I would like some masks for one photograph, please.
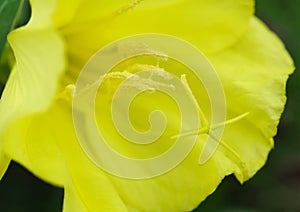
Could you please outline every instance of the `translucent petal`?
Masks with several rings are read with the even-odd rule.
[[[34,115],[27,117],[17,119],[14,123],[10,124],[3,139],[5,141],[4,148],[7,155],[30,170],[33,174],[52,184],[63,187],[66,182],[67,171],[64,156],[61,152],[56,142],[57,138],[53,131],[53,127],[46,124],[44,120],[38,115]]]
[[[57,27],[57,28],[61,27],[70,22],[73,18],[81,2],[81,0],[73,0],[75,1],[67,0],[45,0],[41,1],[37,0],[30,0],[30,2],[32,9],[31,19],[30,20],[26,27],[26,28],[30,27],[31,28],[40,29],[40,28],[44,29],[50,27]]]
[[[56,92],[60,77],[64,69],[65,61],[64,50],[63,43],[59,35],[51,30],[30,30],[24,27],[10,33],[8,39],[13,50],[16,60],[16,65],[11,74],[3,92],[0,105],[0,111],[1,117],[0,121],[1,153],[3,143],[8,142],[17,148],[10,151],[16,151],[19,147],[23,145],[21,140],[3,140],[2,136],[4,136],[5,131],[8,126],[17,119],[28,115],[46,110],[52,102]],[[20,131],[23,131],[27,128],[20,126]],[[7,152],[10,156],[13,152]],[[23,157],[23,155],[19,155],[19,159]],[[22,159],[19,160],[21,163]]]
[[[45,112],[36,114],[22,120],[18,119],[15,125],[11,125],[9,130],[5,133],[8,141],[17,140],[21,143],[6,142],[5,149],[11,157],[25,166],[40,178],[56,185],[65,186],[65,202],[64,211],[80,211],[125,211],[126,209],[115,188],[106,176],[104,172],[92,163],[83,152],[77,140],[73,125],[71,113],[70,102],[60,98]]]
[[[95,1],[85,2],[76,14],[76,18],[69,25],[62,29],[62,32],[66,37],[70,59],[73,68],[80,70],[89,57],[103,46],[117,39],[127,36],[142,33],[163,33],[168,34],[182,38],[197,46],[200,50],[206,53],[218,51],[233,44],[247,29],[249,19],[253,13],[253,1],[249,0],[222,0],[206,1],[192,0],[188,1],[174,0],[161,3],[163,1],[126,1],[114,1],[114,5],[110,2],[106,4],[102,1]],[[80,23],[80,19],[88,19],[84,22]]]
[[[64,191],[64,199],[63,208],[63,212],[83,212],[87,210],[83,208],[85,207],[83,206],[72,185],[68,186],[65,186]]]
[[[34,0],[30,0],[32,15],[31,13],[31,17],[27,25],[26,26],[27,29],[29,25],[30,28],[43,29],[53,26],[53,22],[52,17],[56,9],[57,0],[48,0],[42,1]]]
[[[266,160],[269,152],[273,145],[273,138],[277,131],[277,126],[286,101],[285,92],[286,83],[288,76],[295,69],[292,60],[279,39],[263,24],[257,18],[252,18],[250,24],[250,28],[243,38],[234,46],[210,58],[222,80],[226,94],[229,118],[248,112],[250,114],[243,119],[233,124],[227,125],[225,129],[224,142],[230,146],[240,155],[245,171],[241,174],[242,170],[236,170],[235,174],[241,182],[245,181],[254,175],[258,169],[262,167]]]
[[[198,162],[205,136],[200,136],[191,154],[176,168],[164,175],[146,180],[128,180],[113,176],[108,174],[94,164],[83,151],[77,139],[74,129],[70,104],[66,99],[58,99],[55,104],[46,112],[36,115],[31,121],[31,131],[36,133],[36,138],[28,140],[28,148],[39,141],[39,137],[52,135],[66,161],[69,178],[65,182],[65,203],[64,210],[69,211],[79,207],[86,210],[97,211],[139,211],[143,210],[156,211],[189,211],[193,209],[210,194],[215,190],[225,175],[230,173],[234,170],[235,165],[229,161],[222,162],[222,153],[203,165],[199,165]],[[48,128],[41,129],[39,125],[41,119],[44,126],[51,126],[50,132],[44,132]],[[45,166],[52,162],[53,156],[49,155],[49,161],[44,161]],[[117,142],[111,134],[110,144]],[[107,124],[105,117],[99,117],[103,122]],[[130,152],[130,149],[122,148],[123,152]],[[37,148],[43,149],[43,144]],[[31,152],[31,158],[36,156]],[[151,103],[149,100],[148,104],[155,104],[155,102]],[[32,158],[34,161],[40,158]],[[169,123],[173,127],[174,123]],[[140,101],[144,101],[146,97]]]
[[[191,211],[195,208],[210,194],[214,191],[222,180],[224,176],[231,172],[234,168],[233,164],[229,162],[220,164],[221,157],[217,156],[203,165],[199,165],[198,162],[205,136],[200,136],[193,150],[185,160],[174,169],[164,175],[146,180],[128,180],[120,178],[111,177],[121,197],[129,208],[135,211],[147,210],[152,211]]]
[[[119,196],[118,191],[113,185],[102,170],[95,166],[83,151],[80,146],[75,133],[72,118],[72,111],[71,113],[69,102],[65,102],[64,100],[60,100],[46,113],[41,116],[45,121],[48,126],[53,126],[53,134],[57,137],[56,141],[65,157],[67,165],[67,169],[70,177],[65,184],[67,190],[68,186],[72,186],[71,191],[75,192],[70,203],[72,205],[81,205],[89,211],[125,211],[126,209],[122,201]],[[79,198],[73,198],[75,194]],[[73,202],[71,201],[81,201],[79,202]]]
[[[198,164],[199,159],[206,136],[204,135],[198,137],[196,145],[186,159],[175,168],[164,174],[150,179],[138,180],[130,180],[110,175],[108,175],[128,209],[132,211],[141,211],[145,210],[154,211],[191,211],[202,201],[217,188],[217,187],[225,175],[232,173],[237,166],[231,161],[220,162],[224,159],[222,154],[218,154],[206,163],[202,165]],[[136,129],[143,131],[149,129],[149,125],[147,118],[151,111],[158,110],[163,111],[167,119],[167,126],[164,134],[153,144],[145,146],[141,145],[135,145],[128,142],[118,134],[114,128],[110,115],[110,109],[112,94],[118,87],[120,82],[120,77],[115,77],[107,78],[101,86],[103,90],[98,90],[102,93],[97,100],[96,107],[96,115],[98,119],[98,125],[99,129],[107,139],[107,143],[115,150],[124,155],[134,158],[149,158],[157,156],[168,150],[174,141],[170,140],[170,135],[178,133],[180,126],[180,113],[173,104],[166,96],[157,94],[156,92],[144,93],[134,99],[131,105],[131,110],[135,112],[130,116],[130,120]],[[136,88],[147,85],[151,87],[155,88],[155,81],[148,82],[142,81],[141,85],[137,80],[132,86]],[[140,65],[136,66],[132,66],[143,70],[144,66]],[[129,66],[124,69],[128,71],[134,71]],[[112,163],[111,166],[119,166]],[[131,167],[121,167],[129,169]],[[102,91],[108,91],[107,93]]]
[[[6,171],[8,167],[10,162],[10,158],[5,155],[1,153],[0,156],[0,179],[2,178],[5,173],[5,171]]]
[[[138,180],[130,180],[110,175],[107,174],[127,208],[131,211],[142,211],[146,210],[153,211],[190,211],[194,208],[210,194],[215,190],[225,175],[232,173],[235,168],[235,164],[230,161],[226,161],[221,163],[223,155],[219,154],[204,165],[199,165],[198,162],[204,141],[205,135],[198,138],[197,143],[192,151],[187,158],[174,169],[167,173],[150,179]],[[106,108],[110,109],[110,105],[113,91],[119,84],[120,77],[112,78],[103,83],[103,90],[108,92],[103,92],[99,99],[107,101],[96,105],[96,113],[98,120],[99,130],[103,132],[103,136],[110,139],[106,141],[113,149],[124,155],[135,158],[150,158],[161,154],[167,150],[172,144],[170,137],[170,129],[176,132],[180,125],[178,122],[178,112],[167,98],[153,93],[145,94],[135,99],[136,102],[131,104],[134,114],[131,118],[132,123],[137,129],[142,130],[149,128],[147,120],[150,111],[154,110],[156,106],[160,106],[159,109],[163,111],[168,118],[168,125],[166,129],[166,135],[162,135],[155,143],[147,146],[130,144],[119,135],[114,128],[110,117],[110,113]],[[146,84],[136,81],[132,86],[138,87]],[[118,167],[119,164],[113,163],[112,166]],[[150,86],[155,86],[153,81]],[[119,167],[125,169],[131,167]],[[70,150],[71,143],[68,147]],[[149,167],[142,167],[146,169]]]

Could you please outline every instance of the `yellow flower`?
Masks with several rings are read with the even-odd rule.
[[[64,211],[190,211],[214,191],[225,176],[233,173],[241,183],[252,177],[265,163],[269,152],[273,145],[273,138],[286,100],[285,93],[285,86],[288,76],[294,69],[292,60],[280,41],[263,23],[253,16],[254,2],[250,0],[229,0],[207,1],[203,0],[131,1],[79,1],[54,0],[32,1],[32,17],[27,25],[10,33],[8,39],[14,53],[16,61],[2,96],[0,106],[0,131],[1,149],[0,177],[4,172],[11,159],[23,165],[37,176],[54,185],[63,186],[65,190]],[[198,160],[206,138],[211,135],[199,133],[195,146],[186,159],[175,168],[164,174],[153,178],[137,180],[127,179],[108,174],[96,165],[85,153],[79,143],[73,126],[71,100],[75,82],[80,71],[91,56],[105,45],[122,37],[140,33],[163,33],[179,37],[191,43],[204,53],[215,68],[223,84],[227,107],[227,121],[222,139],[214,155],[205,164],[199,164]],[[136,158],[151,157],[162,153],[170,147],[171,138],[162,136],[160,142],[149,149],[142,148],[132,144],[124,144],[122,139],[112,130],[110,118],[106,112],[114,91],[119,83],[137,70],[150,69],[154,66],[137,63],[132,66],[121,65],[115,68],[120,77],[107,76],[104,80],[103,88],[109,90],[97,99],[105,99],[96,103],[96,113],[99,124],[104,123],[103,130],[106,137],[111,137],[110,144],[118,151]],[[178,112],[164,96],[150,92],[138,100],[134,107],[135,114],[131,114],[133,123],[143,130],[149,128],[145,117],[158,105],[165,109],[168,119],[168,134],[177,134],[179,121]],[[207,120],[210,121],[210,104],[203,88],[196,81],[190,80],[191,75],[187,74],[186,78],[198,104]],[[179,75],[185,70],[182,66],[166,63],[166,68],[172,68]],[[118,169],[129,168],[114,164]],[[133,85],[138,88],[139,83]]]

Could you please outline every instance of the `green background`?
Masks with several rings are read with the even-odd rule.
[[[207,198],[195,211],[300,211],[300,121],[297,119],[300,118],[299,110],[300,106],[300,72],[297,71],[289,78],[287,90],[288,101],[279,128],[278,134],[275,139],[276,141],[275,149],[271,152],[269,159],[265,167],[259,171],[257,175],[242,186],[231,176],[227,177],[219,187],[216,192]],[[35,177],[19,165],[12,163],[4,177],[0,183],[0,211],[6,212],[15,211],[41,211],[50,212],[61,211],[63,200],[63,190],[44,183]],[[256,4],[257,15],[274,31],[279,35],[286,45],[295,61],[295,66],[298,67],[300,60],[300,42],[298,42],[300,35],[300,1],[296,0],[258,0]],[[23,20],[26,18],[26,11]]]

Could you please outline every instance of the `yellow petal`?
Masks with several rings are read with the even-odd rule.
[[[177,167],[164,175],[146,180],[129,180],[109,175],[91,161],[83,151],[77,139],[74,129],[72,118],[70,103],[63,100],[59,100],[46,112],[39,115],[32,122],[31,126],[35,126],[35,132],[39,132],[44,133],[38,128],[38,124],[42,119],[45,126],[51,126],[51,133],[56,139],[57,143],[65,157],[69,177],[65,183],[65,193],[66,191],[64,211],[78,210],[97,211],[142,211],[146,210],[153,211],[190,211],[194,208],[210,194],[214,191],[225,175],[233,172],[235,165],[229,162],[220,163],[222,155],[220,154],[203,165],[199,165],[198,162],[205,136],[201,137],[190,155]],[[111,138],[110,143],[118,142]],[[99,117],[101,121],[104,117]],[[118,164],[113,165],[118,166]]]
[[[16,121],[9,125],[8,130],[7,128],[3,140],[5,141],[4,148],[5,151],[8,156],[21,164],[31,171],[35,175],[52,184],[63,187],[66,182],[67,171],[64,156],[61,152],[56,142],[57,138],[53,132],[53,127],[46,124],[44,120],[38,115],[31,115],[33,116],[16,119]]]
[[[159,176],[148,179],[132,180],[105,174],[112,182],[118,193],[129,211],[190,211],[194,208],[210,194],[215,190],[225,175],[233,172],[235,168],[235,164],[230,161],[223,162],[223,155],[219,154],[203,165],[198,164],[199,157],[206,137],[202,136],[198,138],[197,143],[193,150],[183,162],[169,172]],[[153,144],[141,145],[132,144],[118,134],[113,125],[110,115],[112,93],[119,86],[120,78],[126,74],[116,73],[109,76],[104,81],[100,90],[101,94],[98,100],[103,101],[96,105],[96,115],[98,119],[98,125],[99,129],[107,139],[107,143],[116,151],[131,158],[151,158],[159,155],[168,150],[173,142],[170,138],[170,134],[176,134],[181,125],[178,108],[175,107],[176,103],[172,102],[165,96],[158,93],[143,93],[141,97],[137,96],[131,104],[131,108],[134,113],[129,117],[133,124],[138,130],[145,131],[150,128],[147,120],[149,112],[157,109],[162,110],[167,118],[168,124],[164,134]],[[132,86],[139,88],[145,86],[156,88],[155,80],[143,81],[138,80],[132,82]],[[132,67],[127,67],[126,71],[135,71],[151,69],[152,67],[139,64]],[[121,167],[120,164],[111,162],[112,166],[122,169],[131,169],[130,165]],[[144,167],[140,172],[146,171],[152,167]],[[81,162],[73,159],[72,163],[77,164]],[[70,149],[71,143],[68,146],[69,151],[74,152],[74,149]],[[75,177],[80,174],[75,172],[71,175]],[[166,79],[166,85],[159,84],[161,86],[168,86]],[[95,153],[98,148],[93,148]],[[81,168],[81,174],[83,170],[89,171]],[[129,86],[126,91],[130,90]],[[78,172],[80,169],[76,167]],[[99,168],[98,172],[102,171]],[[160,166],[160,164],[155,165]]]
[[[5,155],[1,153],[0,156],[0,179],[2,178],[5,173],[5,172],[8,167],[10,162],[10,158],[9,158]]]
[[[77,194],[74,190],[73,184],[69,186],[65,186],[64,191],[64,199],[63,208],[63,212],[82,212],[86,211],[83,204],[82,204],[80,199],[77,195]]]
[[[202,165],[198,164],[199,159],[206,136],[202,135],[198,139],[196,144],[192,151],[183,162],[170,171],[162,175],[150,179],[134,180],[107,175],[112,181],[120,196],[130,211],[191,211],[196,207],[210,194],[217,188],[224,176],[231,173],[235,170],[236,166],[233,162],[229,161],[222,162],[225,157],[220,153],[206,163]],[[130,121],[135,128],[142,131],[146,131],[149,127],[147,118],[151,111],[160,110],[164,113],[167,119],[167,126],[163,135],[156,140],[154,144],[142,145],[133,144],[122,138],[115,129],[111,119],[110,105],[113,91],[119,87],[121,77],[126,75],[119,72],[119,75],[110,78],[107,76],[99,92],[103,92],[96,101],[96,115],[98,119],[98,125],[99,129],[107,139],[107,143],[116,151],[131,158],[152,158],[158,156],[169,149],[175,140],[170,140],[170,135],[176,134],[181,126],[180,121],[180,113],[175,103],[171,101],[165,96],[155,92],[145,93],[136,97],[130,106],[130,110],[134,112],[130,115]],[[141,86],[148,86],[151,88],[156,88],[155,80],[143,81],[140,83],[136,79],[131,86],[138,89]],[[125,68],[125,70],[135,72],[135,71],[150,70],[155,67],[138,64]],[[159,86],[169,86],[166,79],[166,85],[159,84]],[[119,164],[112,163],[111,165],[117,167]],[[130,169],[133,167],[121,167],[120,168]],[[143,171],[148,169],[148,167],[144,167]],[[117,66],[114,70],[122,67]],[[183,67],[179,70],[185,71]],[[131,87],[127,87],[127,92]],[[158,69],[157,65],[154,70]],[[106,97],[111,94],[110,98]]]
[[[47,30],[31,31],[24,28],[10,33],[8,38],[10,44],[13,49],[16,60],[16,66],[9,78],[2,96],[1,103],[1,113],[3,109],[6,113],[4,114],[10,114],[15,110],[21,113],[39,112],[45,110],[50,104],[55,94],[59,79],[63,71],[65,62],[65,58],[63,44],[61,37],[51,30]]]
[[[0,105],[0,112],[1,116],[0,123],[0,136],[1,143],[0,147],[2,152],[2,144],[6,142],[16,147],[9,152],[5,152],[10,156],[13,156],[19,147],[24,146],[22,140],[10,140],[9,135],[5,141],[3,138],[6,128],[17,119],[34,113],[41,112],[47,109],[54,98],[60,77],[64,69],[65,60],[63,43],[59,35],[49,29],[30,30],[25,27],[10,33],[8,37],[9,42],[14,52],[16,60],[16,65],[9,77],[8,81],[3,92]],[[22,163],[24,155],[18,155],[18,161]],[[25,130],[26,126],[19,128],[20,132]]]
[[[117,190],[106,176],[105,173],[94,164],[89,159],[83,151],[80,146],[75,133],[72,118],[72,112],[69,103],[64,100],[58,100],[46,113],[41,114],[39,118],[34,121],[39,124],[39,120],[44,120],[45,126],[52,126],[52,135],[56,138],[55,140],[64,156],[66,161],[68,174],[69,176],[64,184],[66,188],[65,210],[70,210],[79,205],[83,209],[87,211],[126,211],[126,208],[119,196]],[[50,158],[45,164],[52,162]]]
[[[30,0],[32,15],[31,13],[31,17],[27,25],[26,24],[26,28],[30,27],[31,28],[39,28],[44,29],[53,26],[53,22],[52,17],[54,12],[56,8],[57,1],[53,0],[37,1],[39,0]]]
[[[81,0],[73,0],[75,1],[67,0],[45,0],[41,1],[37,0],[30,0],[32,14],[29,22],[26,26],[26,28],[38,29],[43,28],[41,29],[57,27],[58,28],[63,26],[71,21],[75,14],[81,2]]]
[[[200,136],[195,147],[185,160],[174,169],[167,173],[158,177],[145,180],[130,180],[114,177],[110,177],[118,190],[119,194],[126,204],[127,207],[133,211],[191,211],[195,208],[210,194],[214,191],[222,180],[224,176],[231,172],[235,166],[230,163],[218,163],[222,161],[219,156],[212,159],[202,165],[198,164],[199,157],[202,150],[203,141],[205,140],[205,136]]]
[[[80,9],[79,9],[82,5],[86,4],[87,1],[77,0],[57,0],[55,2],[56,4],[56,8],[54,13],[52,19],[55,24],[56,29],[57,28],[61,28],[70,23],[77,15],[78,10],[82,10]]]
[[[115,40],[127,36],[142,33],[163,33],[177,36],[190,42],[195,45],[203,52],[215,52],[231,45],[247,30],[249,19],[253,13],[254,9],[252,0],[213,0],[215,1],[195,0],[186,1],[178,0],[168,1],[165,3],[159,3],[163,1],[126,1],[122,0],[105,4],[101,1],[92,1],[86,2],[75,16],[79,19],[87,16],[86,21],[80,24],[76,19],[68,26],[62,29],[67,41],[70,58],[74,66],[80,69],[85,63],[90,56],[102,47]]]
[[[226,94],[229,118],[248,112],[250,113],[243,119],[233,124],[227,125],[225,129],[224,142],[230,146],[239,156],[241,160],[230,158],[236,161],[240,161],[242,165],[235,173],[241,183],[253,176],[264,164],[267,158],[268,153],[273,146],[273,138],[277,131],[277,126],[286,101],[285,92],[286,83],[288,76],[294,69],[293,63],[289,55],[280,41],[270,30],[256,18],[252,18],[250,24],[250,28],[243,38],[234,46],[210,58],[221,78],[225,89]]]

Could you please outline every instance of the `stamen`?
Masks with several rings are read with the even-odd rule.
[[[193,130],[191,130],[185,131],[180,134],[171,136],[171,139],[175,139],[179,137],[183,137],[195,135],[204,134],[208,134],[208,133],[210,129],[213,130],[225,125],[232,124],[237,122],[244,118],[251,113],[247,112],[246,112],[234,118],[227,120],[227,121],[215,124],[210,127],[209,128],[209,124],[202,124],[205,126],[199,129]],[[200,116],[201,120],[206,120],[202,111],[200,111]],[[201,113],[202,114],[204,118],[201,117]],[[208,121],[205,122],[208,123]]]
[[[68,85],[67,85],[63,91],[55,98],[59,99],[63,99],[69,101],[67,102],[72,102],[76,87],[74,86],[76,85],[70,84]]]
[[[214,141],[218,143],[228,151],[235,159],[231,158],[233,160],[238,161],[237,163],[241,170],[244,176],[247,176],[247,172],[245,168],[245,162],[240,155],[223,140],[221,139],[217,139],[213,134],[213,130],[225,125],[235,123],[246,117],[246,116],[250,114],[251,113],[247,112],[236,117],[231,119],[224,122],[219,123],[209,127],[209,124],[199,129],[195,130],[191,130],[183,132],[183,133],[172,136],[171,135],[171,139],[175,139],[179,137],[182,137],[194,135],[206,134],[211,137]],[[205,115],[202,112],[203,116]]]
[[[204,114],[204,113],[199,104],[197,104],[197,100],[196,100],[190,87],[187,81],[186,76],[184,73],[182,76],[181,74],[181,80],[183,84],[189,92],[191,95],[191,96],[196,104],[198,108],[200,115],[201,124],[204,126],[209,126],[209,123]]]
[[[240,155],[223,140],[221,139],[219,140],[211,133],[208,135],[215,141],[218,143],[228,151],[233,156],[238,160],[238,163],[237,163],[242,171],[243,175],[246,176],[247,176],[247,172],[245,168],[246,164],[245,162]]]
[[[211,133],[208,135],[215,141],[221,145],[233,155],[240,161],[243,163],[244,163],[243,160],[237,152],[224,142],[225,141],[221,139],[219,140]]]
[[[197,130],[193,130],[184,132],[183,133],[171,136],[171,139],[175,139],[179,137],[184,137],[193,135],[208,134],[209,130],[209,128],[205,127],[201,128]]]
[[[219,123],[212,126],[211,129],[216,129],[222,126],[234,123],[242,119],[251,113],[249,112],[245,112],[247,113],[244,113],[234,118],[227,120],[224,122]]]

